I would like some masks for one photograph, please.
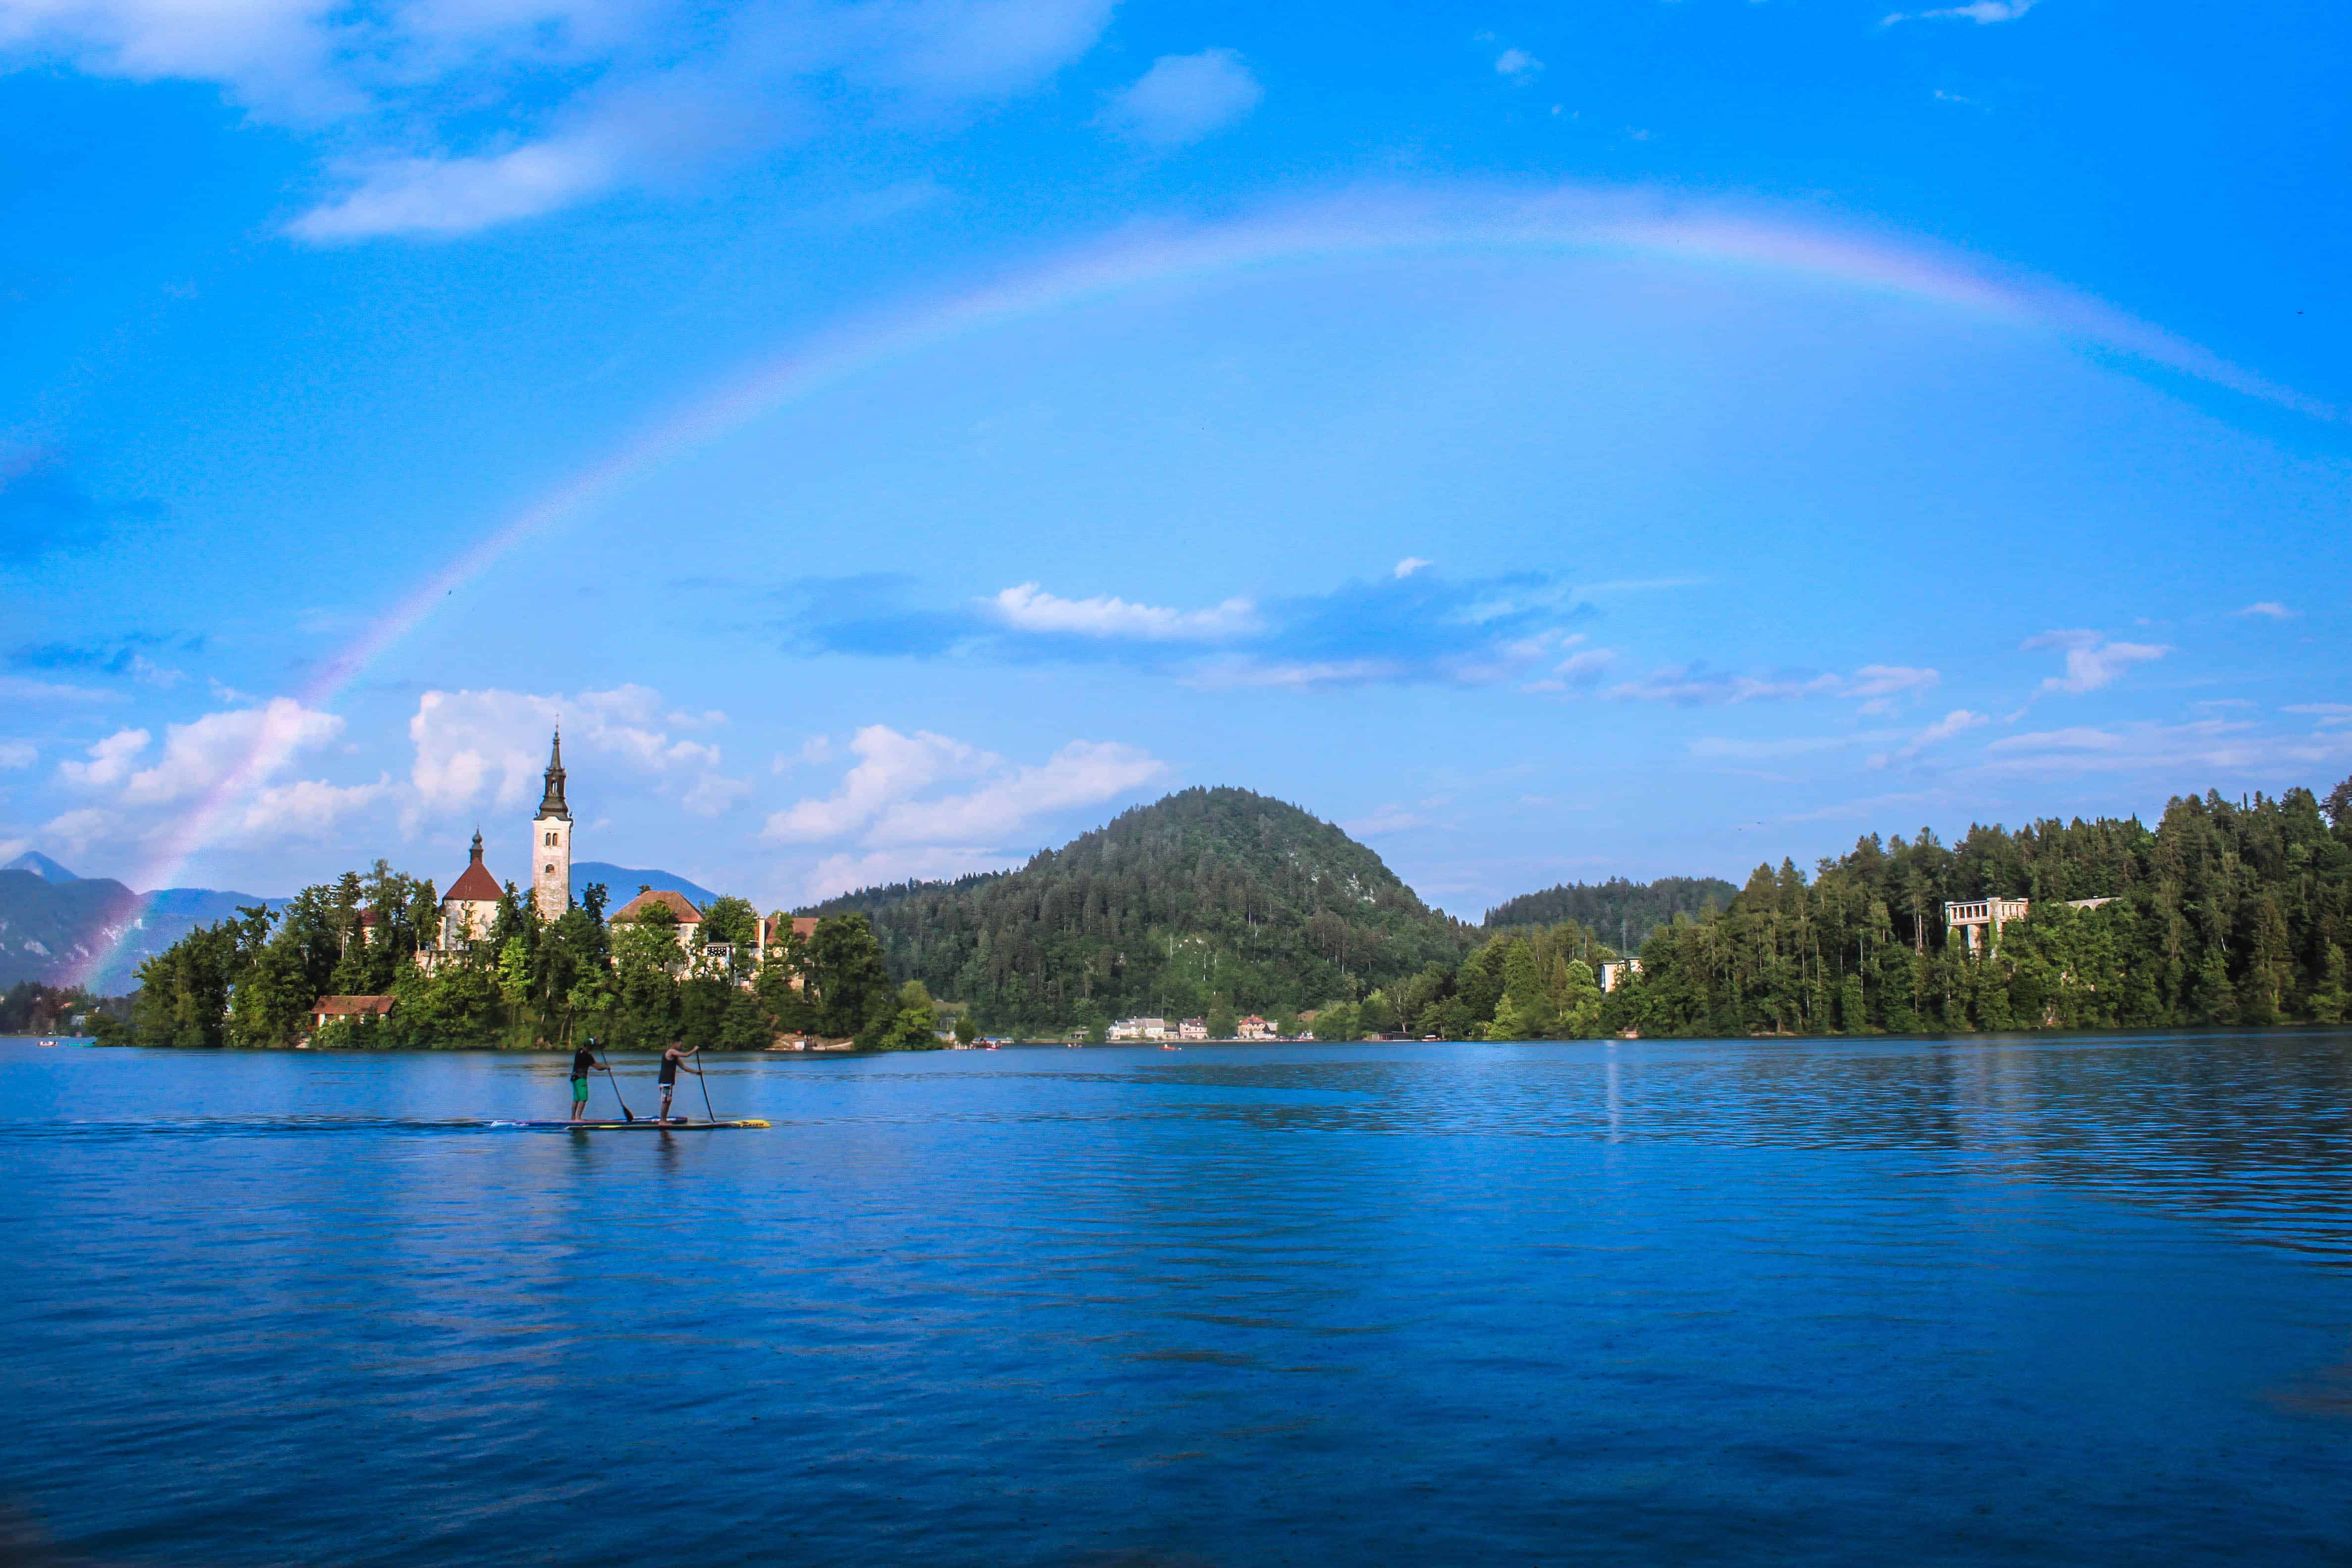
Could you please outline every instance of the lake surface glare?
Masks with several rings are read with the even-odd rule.
[[[566,1058],[487,1055],[194,1055],[0,1044],[8,1419],[0,1425],[0,1562],[70,1564],[972,1563],[1105,1565],[1508,1562],[1924,1563],[2304,1563],[2352,1557],[2352,1034],[2264,1036],[1040,1049],[848,1059],[719,1058],[708,1084],[719,1115],[768,1117],[772,1131],[574,1136],[464,1124],[567,1113]],[[621,1059],[622,1090],[641,1117],[655,1104],[650,1059]]]

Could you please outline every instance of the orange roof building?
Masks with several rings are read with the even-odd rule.
[[[683,894],[672,889],[647,889],[641,892],[620,910],[608,918],[608,923],[630,923],[644,918],[645,913],[652,905],[659,904],[670,910],[681,928],[700,923],[704,918],[699,909]]]
[[[485,866],[482,837],[478,829],[473,837],[468,865],[443,896],[441,905],[443,918],[441,947],[446,951],[488,936],[496,920],[502,889]]]

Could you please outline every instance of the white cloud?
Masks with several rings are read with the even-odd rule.
[[[0,770],[11,770],[30,767],[37,758],[37,748],[35,743],[27,742],[0,742]]]
[[[698,163],[887,121],[896,132],[951,130],[962,107],[1032,87],[1091,47],[1107,24],[1114,0],[720,0],[698,8],[666,0],[409,0],[393,6],[349,6],[308,0],[0,0],[0,49],[106,77],[212,83],[253,116],[355,153],[330,172],[340,190],[295,220],[289,231],[316,243],[395,234],[451,235],[534,216],[623,186],[668,183]]]
[[[1266,662],[1250,658],[1234,658],[1217,661],[1201,668],[1185,678],[1184,684],[1207,690],[1258,688],[1301,689],[1334,685],[1348,685],[1398,679],[1405,673],[1403,666],[1391,660],[1364,659],[1286,662]]]
[[[1406,831],[1426,826],[1427,819],[1398,804],[1391,803],[1380,806],[1368,816],[1338,824],[1345,833],[1359,839]]]
[[[919,847],[835,854],[824,857],[813,868],[804,885],[803,898],[813,902],[862,888],[914,880],[949,880],[978,871],[1004,869],[1018,865],[1025,858],[982,847]]]
[[[1427,559],[1415,556],[1408,556],[1397,562],[1393,574],[1395,578],[1401,580],[1410,577],[1415,573],[1430,566],[1434,563]]]
[[[52,844],[62,844],[68,854],[79,854],[95,843],[115,837],[117,823],[112,813],[95,807],[84,807],[66,812],[46,823],[41,830],[44,840]]]
[[[152,737],[145,729],[122,730],[87,747],[87,762],[63,761],[58,768],[60,779],[79,788],[92,790],[110,789],[128,776],[134,760],[144,751]]]
[[[1868,759],[1868,765],[1874,768],[1885,767],[1892,761],[1910,761],[1928,748],[1990,722],[1990,715],[1957,708],[1914,735],[1907,743],[1893,752],[1876,754]]]
[[[2262,617],[2282,621],[2297,617],[2298,613],[2275,601],[2264,601],[2248,605],[2233,614],[2242,617]]]
[[[705,772],[680,799],[682,808],[698,816],[712,817],[721,815],[752,790],[750,779],[723,776],[714,772]]]
[[[347,817],[368,807],[391,794],[394,787],[386,775],[371,785],[336,786],[322,781],[298,781],[280,786],[268,786],[255,792],[231,824],[226,836],[249,842],[268,842],[288,835],[320,836]]]
[[[1973,0],[1969,4],[1911,13],[1893,13],[1883,18],[1881,26],[1891,26],[1906,21],[1927,19],[1966,20],[1983,25],[2016,20],[2032,9],[2038,0]]]
[[[0,699],[15,701],[53,701],[73,703],[104,703],[122,700],[121,694],[105,689],[44,681],[12,676],[0,676]]]
[[[1496,59],[1494,68],[1499,75],[1521,82],[1531,79],[1544,69],[1544,63],[1523,49],[1513,47],[1504,50]]]
[[[311,243],[341,243],[392,235],[455,236],[550,212],[609,189],[619,178],[622,168],[609,150],[576,139],[531,144],[493,155],[451,158],[404,158],[351,168],[355,188],[299,216],[289,231]]]
[[[2352,704],[2318,703],[2289,705],[2284,710],[2287,712],[2314,717],[2318,726],[2324,728],[2352,724]]]
[[[1194,142],[1249,114],[1263,99],[1263,89],[1236,51],[1213,47],[1190,56],[1161,56],[1144,75],[1114,98],[1101,116],[1102,122],[1141,143],[1169,149]]]
[[[762,837],[772,843],[848,842],[851,847],[821,859],[812,872],[811,898],[850,887],[917,876],[943,876],[1005,863],[1005,845],[1035,820],[1066,809],[1112,801],[1166,774],[1167,765],[1138,748],[1116,742],[1071,742],[1041,764],[1018,766],[970,744],[928,731],[904,734],[880,724],[859,729],[850,747],[859,759],[830,796],[803,800],[771,815]]]
[[[995,760],[963,742],[924,731],[908,737],[878,723],[860,729],[853,739],[850,748],[859,758],[831,797],[802,801],[770,816],[763,835],[770,842],[810,842],[843,837],[862,828],[886,810],[941,779],[975,773]]]
[[[294,700],[281,697],[262,707],[238,709],[207,714],[188,724],[168,724],[162,755],[155,766],[131,773],[123,784],[120,801],[126,805],[163,805],[191,800],[236,778],[248,785],[257,784],[281,771],[299,753],[326,745],[342,733],[345,721],[339,716],[305,708]]]
[[[997,842],[1026,822],[1048,813],[1118,798],[1165,774],[1167,765],[1137,748],[1120,743],[1078,741],[1065,745],[1042,765],[1021,767],[971,792],[929,802],[902,801],[884,812],[866,837],[875,845]]]
[[[2352,760],[2352,731],[2326,729],[2286,734],[2272,732],[2252,721],[2212,719],[2176,725],[2139,722],[2102,727],[2076,726],[2006,737],[1988,746],[1988,762],[1997,772],[2060,774],[2098,772],[2143,772],[2172,787],[2204,788],[2217,775],[2271,781],[2316,769],[2336,770]]]
[[[2105,641],[2097,632],[2076,629],[2052,631],[2026,639],[2020,647],[2028,651],[2048,648],[2063,649],[2065,656],[2065,673],[2043,679],[2041,690],[2082,694],[2108,686],[2132,665],[2157,660],[2171,650],[2168,646]]]
[[[1253,604],[1244,598],[1232,598],[1208,610],[1183,611],[1129,602],[1110,595],[1071,601],[1043,591],[1034,581],[1008,588],[982,602],[989,615],[1009,629],[1035,634],[1058,634],[1150,641],[1218,641],[1255,630],[1259,623]]]
[[[1956,736],[1969,730],[1982,726],[1990,721],[1989,715],[1962,709],[1952,710],[1943,718],[1920,731],[1911,743],[1916,747],[1925,747]]]
[[[1864,699],[1863,713],[1891,712],[1898,697],[1915,698],[1940,682],[1940,672],[1931,668],[1869,664],[1848,677],[1832,673],[1811,677],[1762,678],[1711,672],[1688,667],[1673,667],[1609,688],[1602,695],[1612,700],[1664,702],[1687,706],[1726,704],[1822,697]]]
[[[722,752],[717,745],[674,736],[660,692],[626,684],[610,690],[546,695],[496,689],[425,692],[408,727],[415,752],[410,781],[423,810],[454,812],[487,798],[503,808],[521,805],[541,787],[551,734],[561,724],[570,769],[583,757],[620,763],[634,772],[682,782],[687,809],[712,816],[748,791],[748,784],[718,775]]]
[[[1602,648],[1580,650],[1556,667],[1555,673],[1568,682],[1580,683],[1597,679],[1601,673],[1616,662],[1618,656],[1613,650]]]

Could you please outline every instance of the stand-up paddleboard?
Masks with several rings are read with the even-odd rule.
[[[772,1125],[768,1121],[754,1119],[694,1121],[684,1119],[663,1121],[640,1119],[633,1121],[538,1121],[493,1122],[493,1126],[524,1130],[587,1131],[681,1131],[735,1129],[765,1129]]]

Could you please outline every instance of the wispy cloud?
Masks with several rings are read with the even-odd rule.
[[[772,844],[848,843],[849,847],[822,859],[813,871],[806,896],[816,899],[880,880],[956,875],[1004,863],[1011,837],[1055,813],[1120,798],[1166,775],[1167,765],[1139,748],[1117,742],[1073,741],[1041,764],[1018,765],[961,741],[925,731],[905,734],[883,725],[868,725],[857,732],[849,748],[857,759],[830,795],[804,799],[770,815],[762,837]]]
[[[2133,665],[2157,660],[2171,651],[2170,646],[2109,641],[2095,631],[2074,629],[2052,631],[2025,639],[2020,646],[2023,650],[2063,649],[2066,658],[2063,674],[2044,679],[2040,689],[2079,695],[2108,686]]]
[[[1928,749],[1970,730],[1981,727],[1990,721],[1989,715],[1964,709],[1956,709],[1916,733],[1902,746],[1890,752],[1874,753],[1867,762],[1873,769],[1885,767],[1892,763],[1912,761]]]
[[[2184,778],[2193,786],[2212,776],[2275,778],[2314,768],[2335,769],[2352,760],[2352,732],[2330,730],[2285,735],[2252,721],[2213,719],[2170,725],[2154,722],[2070,727],[2004,737],[1987,746],[1987,765],[1999,772],[2048,774],[2140,772],[2176,788]]]
[[[1577,638],[1570,627],[1596,614],[1571,585],[1544,574],[1510,574],[1457,582],[1422,563],[1410,573],[1344,584],[1327,593],[1262,601],[1234,596],[1202,609],[1156,605],[1115,595],[1068,599],[1029,582],[955,608],[915,605],[907,579],[878,576],[803,582],[784,590],[794,645],[866,656],[1040,663],[1120,663],[1208,688],[1293,688],[1374,683],[1502,684],[1521,680],[1567,657]]]
[[[720,814],[750,791],[749,781],[722,773],[719,745],[677,734],[680,726],[657,690],[634,685],[568,695],[528,693],[497,689],[425,691],[408,724],[414,754],[410,776],[415,809],[428,814],[453,814],[486,802],[507,809],[525,803],[541,785],[551,735],[560,724],[569,756],[605,759],[657,782],[687,810],[704,816]],[[699,729],[724,722],[724,713],[692,715],[688,726]]]
[[[1601,695],[1609,700],[1700,706],[1822,698],[1864,700],[1863,712],[1885,712],[1897,698],[1916,698],[1940,682],[1940,673],[1932,668],[1874,664],[1863,667],[1847,676],[1832,673],[1760,676],[1713,671],[1696,665],[1671,667],[1606,689]]]
[[[1381,805],[1366,816],[1341,822],[1339,826],[1348,834],[1359,839],[1403,832],[1428,826],[1428,818],[1395,802]]]
[[[1433,563],[1429,560],[1415,556],[1408,556],[1400,560],[1393,570],[1393,576],[1400,580],[1412,576],[1414,573],[1431,566]]]
[[[1194,54],[1161,56],[1140,78],[1116,95],[1103,110],[1100,122],[1138,142],[1166,150],[1193,143],[1241,120],[1254,110],[1264,96],[1263,88],[1235,50],[1213,47]]]
[[[2258,617],[2282,621],[2295,618],[2299,613],[2276,601],[2262,601],[2249,605],[2233,613],[2240,617]]]
[[[1008,588],[982,602],[987,613],[1010,630],[1035,634],[1067,634],[1103,638],[1131,638],[1148,641],[1223,641],[1256,629],[1260,624],[1253,605],[1245,598],[1232,598],[1206,610],[1183,611],[1130,602],[1112,595],[1070,600],[1045,592],[1034,582]]]
[[[1906,13],[1891,13],[1882,19],[1882,26],[1916,20],[1966,20],[1981,26],[2016,20],[2032,9],[2039,0],[1973,0],[1970,4]]]
[[[722,0],[698,9],[655,0],[446,0],[407,5],[344,7],[295,0],[190,7],[129,0],[48,4],[0,4],[0,47],[102,77],[214,83],[254,118],[350,152],[326,171],[333,191],[289,225],[297,237],[322,244],[391,235],[449,236],[540,215],[625,186],[671,181],[698,164],[777,144],[804,144],[880,121],[901,135],[954,126],[958,109],[1033,88],[1092,47],[1109,17],[1113,0],[909,0],[903,4]]]
[[[1523,83],[1531,79],[1545,69],[1544,62],[1524,49],[1510,47],[1497,56],[1494,63],[1495,71],[1507,79]]]

